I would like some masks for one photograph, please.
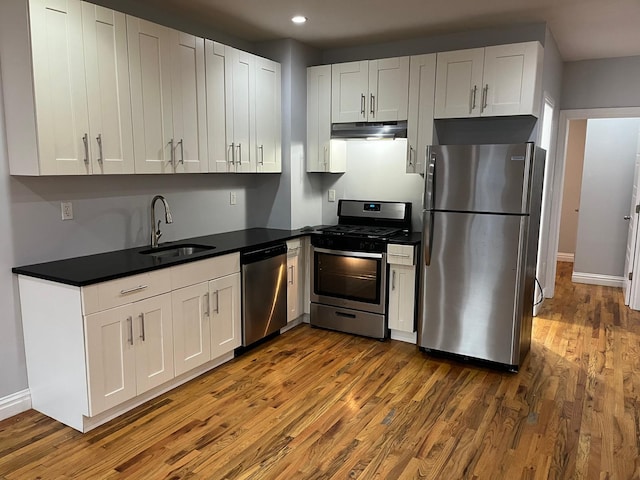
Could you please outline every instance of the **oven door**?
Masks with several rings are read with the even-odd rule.
[[[386,253],[374,253],[356,252],[318,248],[312,246],[311,277],[312,285],[310,298],[312,302],[327,305],[352,309],[381,314],[385,314],[386,294]]]

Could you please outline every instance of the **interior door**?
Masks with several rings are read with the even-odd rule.
[[[638,244],[638,213],[636,209],[638,204],[638,189],[640,170],[640,132],[639,130],[637,150],[634,173],[634,178],[629,216],[629,224],[626,251],[625,254],[625,264],[623,282],[623,289],[625,300],[625,305],[629,305],[632,309],[640,309],[640,299],[635,299],[631,303],[632,290],[639,291],[640,288],[632,288],[633,281],[632,274],[634,270],[635,260]],[[639,296],[636,293],[635,297]]]

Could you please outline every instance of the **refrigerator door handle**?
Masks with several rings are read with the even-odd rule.
[[[436,154],[432,152],[432,147],[428,146],[426,149],[426,159],[424,173],[425,171],[424,192],[422,204],[422,209],[433,209],[435,200],[434,195],[434,182],[435,170]]]
[[[425,210],[423,213],[423,236],[422,240],[423,246],[423,254],[424,262],[425,266],[430,266],[431,258],[432,247],[432,243],[433,215],[432,211]]]

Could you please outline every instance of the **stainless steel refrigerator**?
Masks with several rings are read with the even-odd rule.
[[[545,151],[529,143],[519,144],[430,146],[427,151],[423,205],[422,267],[418,327],[418,344],[426,352],[445,352],[465,358],[484,360],[516,370],[530,349],[535,277],[544,169]]]

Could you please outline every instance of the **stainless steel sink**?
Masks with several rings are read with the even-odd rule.
[[[178,244],[180,245],[175,245],[145,250],[138,253],[158,258],[177,258],[189,256],[198,253],[215,249],[215,247],[209,246],[190,244]]]

